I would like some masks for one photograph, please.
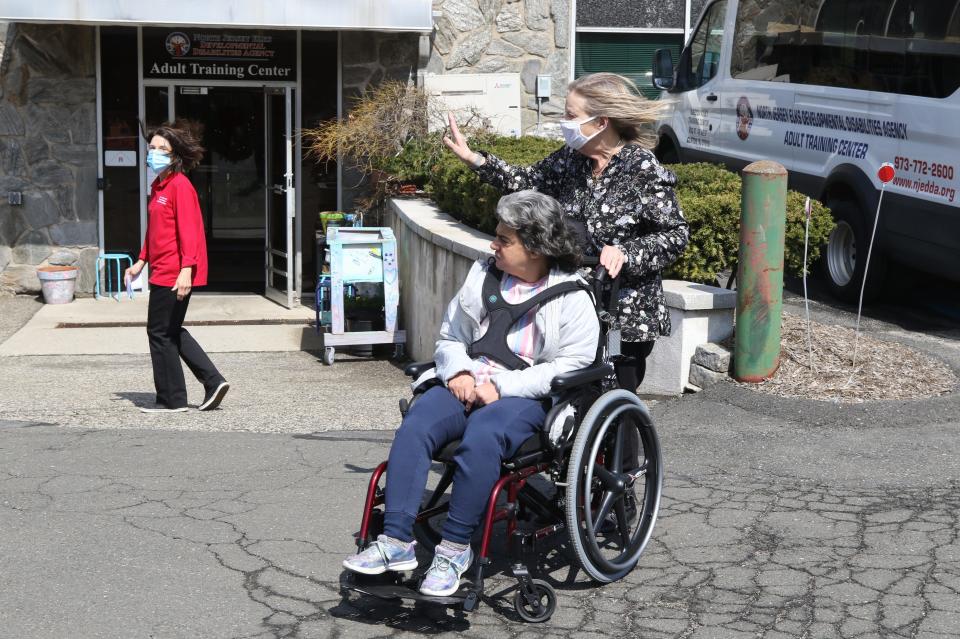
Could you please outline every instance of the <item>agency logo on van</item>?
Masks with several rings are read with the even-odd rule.
[[[737,116],[737,135],[742,141],[748,138],[753,121],[753,113],[748,98],[743,95],[738,101],[736,110]]]
[[[165,43],[166,50],[171,56],[180,57],[186,56],[191,47],[191,42],[187,35],[182,32],[172,32],[167,37]]]

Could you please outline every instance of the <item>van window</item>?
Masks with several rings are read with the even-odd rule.
[[[774,0],[768,3],[757,0],[744,0],[739,3],[730,74],[735,78],[832,86],[938,98],[950,96],[960,88],[960,0],[825,0],[821,3],[808,0]]]
[[[690,90],[700,87],[713,78],[718,72],[727,2],[722,0],[710,6],[693,36],[685,56],[681,59],[679,72],[678,85],[684,90]]]

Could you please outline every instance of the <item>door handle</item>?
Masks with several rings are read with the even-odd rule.
[[[272,186],[272,190],[274,194],[281,194],[285,193],[286,190],[283,185],[278,185],[276,184]]]
[[[718,100],[718,96],[715,94],[710,93],[712,94],[710,94],[706,96],[706,100],[711,102],[715,102]]]

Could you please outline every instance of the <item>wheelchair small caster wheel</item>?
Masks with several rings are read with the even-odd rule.
[[[334,361],[335,351],[334,347],[328,347],[330,346],[324,348],[323,359],[323,363],[328,366],[333,365]]]
[[[467,594],[462,605],[463,610],[466,612],[473,612],[478,608],[479,604],[479,597],[477,591],[471,591],[467,593]]]
[[[535,623],[545,622],[550,619],[557,606],[557,599],[555,589],[543,580],[535,579],[529,582],[529,587],[521,585],[514,598],[515,610],[524,621]]]

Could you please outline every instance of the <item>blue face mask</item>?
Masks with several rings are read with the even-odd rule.
[[[156,173],[160,173],[171,164],[171,158],[168,153],[155,149],[148,150],[146,164]]]

